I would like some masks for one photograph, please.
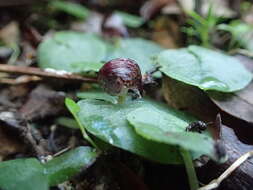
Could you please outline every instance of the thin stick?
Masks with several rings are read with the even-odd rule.
[[[232,172],[236,169],[244,162],[249,158],[252,156],[253,156],[253,151],[249,151],[251,152],[248,152],[243,155],[234,162],[221,176],[220,174],[220,177],[212,181],[207,185],[198,189],[199,190],[211,190],[217,188],[224,179],[230,176]]]
[[[238,54],[238,53],[249,57],[253,57],[253,53],[251,51],[244,49],[237,49],[239,48],[231,50],[230,49],[229,54],[235,55],[233,54]]]
[[[42,79],[42,78],[35,76],[21,75],[23,76],[20,76],[14,79],[10,78],[1,78],[0,76],[0,83],[2,84],[6,84],[15,85],[28,83],[32,82],[41,81]]]
[[[69,146],[65,148],[54,154],[53,157],[59,156],[60,155],[71,149],[71,146]]]
[[[51,69],[45,70],[35,67],[16,66],[12,65],[2,64],[0,64],[0,72],[11,73],[23,75],[33,75],[46,78],[50,78],[61,79],[77,81],[83,82],[96,83],[97,81],[97,79],[93,77],[84,77],[80,75],[64,72],[61,73],[56,70],[55,71]]]

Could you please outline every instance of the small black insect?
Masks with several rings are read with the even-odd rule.
[[[208,124],[209,124],[211,123],[206,123],[202,121],[196,121],[191,123],[186,127],[186,131],[196,132],[201,133],[207,129]]]

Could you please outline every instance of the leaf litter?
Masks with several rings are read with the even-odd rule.
[[[170,125],[175,120],[184,118],[184,113],[176,111],[176,116],[173,120],[167,112],[168,106],[164,105],[160,107],[153,101],[148,107],[142,107],[140,101],[151,101],[149,100],[128,100],[136,103],[136,109],[130,111],[122,105],[118,105],[115,98],[98,93],[100,90],[96,83],[96,73],[105,61],[114,56],[126,57],[134,59],[140,64],[143,74],[153,68],[151,57],[163,50],[160,46],[146,39],[154,39],[164,47],[178,47],[190,45],[189,36],[185,36],[180,32],[188,13],[180,6],[187,7],[187,1],[176,2],[172,1],[151,1],[145,2],[137,0],[134,5],[129,2],[108,2],[96,1],[82,5],[77,2],[54,1],[49,8],[44,4],[39,8],[35,6],[36,11],[27,12],[27,17],[23,18],[21,10],[20,19],[15,18],[15,9],[8,8],[0,13],[1,27],[7,22],[15,20],[18,24],[15,30],[20,32],[18,39],[8,31],[6,40],[0,40],[0,47],[3,52],[0,56],[0,71],[5,73],[0,75],[1,88],[0,101],[1,128],[3,137],[0,142],[5,147],[0,150],[1,158],[5,162],[0,162],[0,166],[6,167],[11,175],[12,166],[16,165],[23,173],[33,177],[33,183],[39,184],[40,189],[47,190],[51,184],[57,188],[90,189],[188,189],[187,180],[181,166],[161,165],[148,160],[161,161],[161,154],[155,154],[164,148],[164,152],[171,151],[166,160],[162,159],[168,163],[172,159],[171,155],[177,155],[175,161],[182,160],[177,152],[179,145],[193,152],[192,147],[182,141],[188,142],[192,134],[194,142],[199,137],[205,137],[206,133],[202,134],[182,131],[179,136],[170,131],[157,136],[146,129],[156,129],[160,127],[151,118],[158,114],[160,121]],[[194,113],[195,117],[205,116],[204,120],[208,122],[212,121],[217,111],[223,110],[222,115],[228,121],[228,114],[235,116],[236,123],[228,126],[234,128],[235,124],[243,125],[240,130],[234,130],[222,125],[220,139],[223,143],[227,152],[228,161],[223,164],[218,164],[210,161],[202,166],[206,179],[199,177],[199,182],[209,182],[226,169],[239,157],[252,148],[244,139],[243,143],[235,135],[247,131],[242,120],[251,123],[251,84],[243,90],[235,93],[236,99],[227,98],[227,93],[221,96],[227,100],[228,106],[220,105],[221,110],[213,105],[207,108],[214,109]],[[41,69],[37,68],[36,49],[39,43],[45,43],[44,36],[64,30],[71,28],[80,32],[91,32],[98,37],[102,45],[93,52],[93,59],[87,64],[87,58],[73,59],[66,50],[55,56],[54,52],[63,47],[57,47],[51,49],[45,46],[44,50],[50,56],[45,59],[39,59],[39,65],[45,68],[51,67],[65,72]],[[250,189],[252,180],[250,160],[249,159],[219,186],[225,189]],[[64,107],[64,97],[81,98],[78,105],[86,105],[80,109],[82,113],[76,113],[89,134],[90,144],[82,138],[75,122],[68,120],[71,116]],[[9,189],[18,188],[11,186],[13,180],[19,184],[19,189],[29,189],[26,178],[22,179],[14,173],[11,178],[4,174],[0,176],[0,186]],[[155,75],[159,91],[153,91],[146,86],[147,94],[161,99],[160,83],[167,84],[165,76]],[[101,150],[105,150],[92,167],[93,160],[87,160],[88,170],[83,162],[91,155],[97,157],[96,153],[87,146],[93,144]],[[24,157],[36,157],[47,165],[51,165],[49,181],[41,173],[41,164],[33,158],[24,159]],[[231,7],[236,5],[232,2],[228,8],[227,1],[219,8],[226,11],[226,17],[231,17],[231,13],[235,14],[238,10],[231,12]],[[73,46],[70,42],[72,54],[76,54],[81,48]],[[242,85],[233,89],[235,84],[229,84],[231,91],[243,88],[247,82]],[[77,161],[76,150],[80,153],[87,153],[83,158]],[[149,120],[140,116],[139,110],[144,114],[151,113]],[[142,156],[140,157],[107,144],[111,144]],[[196,118],[181,122],[184,128]],[[207,12],[207,1],[205,1],[200,10]],[[205,92],[201,94],[206,96],[199,105],[209,102]],[[15,39],[14,46],[6,43],[8,39]],[[80,87],[82,82],[88,83],[85,88]],[[103,110],[108,108],[111,112],[106,115]],[[138,16],[141,6],[143,19]],[[201,60],[207,59],[207,55],[200,55]],[[83,48],[82,55],[86,53],[89,49]],[[123,132],[119,129],[121,125],[126,127]],[[164,90],[165,99],[171,104],[167,96]],[[201,149],[203,154],[211,151]],[[68,171],[61,168],[67,164]],[[179,98],[179,93],[170,93]],[[165,178],[170,181],[169,183],[163,183]],[[22,18],[25,26],[19,24]],[[192,92],[198,98],[197,90]],[[112,134],[112,140],[105,139]],[[116,127],[114,131],[110,131],[110,127]],[[224,91],[223,87],[214,89]],[[217,78],[222,82],[227,82],[221,78]],[[247,107],[241,103],[247,101]],[[61,122],[54,120],[61,117]],[[188,96],[182,100],[187,102]],[[166,167],[166,175],[162,173]],[[95,10],[99,17],[94,16]],[[157,143],[154,148],[149,146]],[[61,156],[61,161],[55,161]],[[120,39],[121,36],[130,38]],[[186,107],[174,106],[181,109]],[[26,2],[33,5],[33,1]],[[221,14],[218,10],[215,15]],[[197,54],[203,51],[198,49]],[[76,165],[78,169],[72,170]],[[194,150],[199,150],[197,145]],[[158,178],[155,177],[152,168]],[[248,166],[245,171],[244,165]],[[216,133],[220,130],[214,129]],[[27,168],[25,162],[30,166]],[[206,174],[207,170],[212,172]],[[78,72],[73,74],[68,72]],[[245,73],[244,77],[249,75]]]

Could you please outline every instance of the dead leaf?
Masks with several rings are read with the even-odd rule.
[[[252,97],[253,89],[253,83],[251,83],[248,87],[241,91],[236,93],[232,93],[228,94],[216,92],[209,92],[208,94],[210,98],[211,96],[212,101],[222,110],[228,113],[229,114],[253,124],[253,95]]]
[[[14,44],[18,44],[20,37],[19,24],[17,22],[13,21],[12,21],[3,28],[0,31],[0,38],[6,45],[11,46]]]
[[[157,19],[153,26],[154,30],[154,31],[152,34],[152,40],[153,40],[158,43],[162,46],[166,48],[177,48],[180,46],[182,39],[182,33],[180,32],[181,28],[180,29],[179,23],[172,19],[162,16]]]
[[[237,159],[245,153],[253,150],[253,146],[242,143],[237,137],[235,133],[232,129],[225,126],[226,125],[221,125],[220,134],[220,139],[224,146],[227,154],[228,160],[223,164],[218,164],[211,161],[206,165],[199,170],[198,174],[200,181],[205,183],[209,182],[213,179],[216,178],[223,172]],[[222,183],[219,189],[234,190],[242,189],[247,190],[251,190],[253,183],[253,158],[246,161],[238,168],[226,179]]]
[[[140,10],[140,15],[145,19],[143,20],[148,20],[150,19],[156,14],[165,6],[167,5],[175,2],[175,0],[148,0],[150,1],[146,1],[143,6],[142,6]]]
[[[1,126],[2,126],[14,136],[18,137],[19,139],[23,141],[23,143],[27,145],[29,150],[31,150],[39,159],[41,156],[45,156],[49,153],[46,148],[47,144],[43,138],[41,136],[37,129],[35,128],[30,127],[25,119],[17,112],[10,112],[4,111],[6,112],[0,112],[0,122]]]
[[[23,104],[26,97],[30,90],[30,87],[27,85],[14,85],[16,86],[11,86],[7,88],[3,88],[1,89],[0,98],[0,111],[15,111],[20,108]]]
[[[19,153],[23,151],[24,147],[15,136],[7,133],[6,132],[1,125],[0,128],[0,161],[1,161],[7,157],[8,156],[14,154]]]
[[[246,88],[240,91],[233,93],[224,93],[216,92],[212,91],[208,92],[208,94],[212,101],[223,111],[239,119],[241,119],[252,124],[253,124],[253,80]],[[245,67],[253,73],[253,60],[244,56],[237,56],[237,57],[245,66]]]
[[[31,93],[26,103],[21,107],[20,111],[22,115],[22,116],[28,120],[32,120],[41,119],[45,118],[49,116],[55,116],[60,113],[64,110],[64,101],[65,95],[63,92],[59,92],[52,90],[48,87],[44,85],[40,85],[34,89]]]
[[[213,121],[216,116],[219,112],[217,108],[211,101],[208,97],[205,92],[202,91],[198,88],[184,83],[173,79],[166,76],[164,76],[163,79],[163,84],[162,88],[164,97],[168,104],[177,109],[188,112],[196,116],[200,119],[208,122]]]
[[[178,47],[177,43],[176,43],[174,38],[167,32],[169,31],[163,30],[165,31],[155,32],[152,34],[152,40],[159,44],[160,45],[165,48],[178,48]]]

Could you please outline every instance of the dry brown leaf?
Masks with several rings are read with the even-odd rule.
[[[2,126],[0,126],[0,157],[0,161],[4,159],[8,156],[13,154],[22,152],[24,148],[24,146],[19,141],[15,135],[14,136],[6,133],[6,131],[4,131]]]
[[[213,104],[205,93],[198,88],[193,86],[191,86],[181,82],[165,76],[163,78],[163,94],[168,104],[177,109],[181,110],[186,111],[194,115],[198,118],[204,121],[209,121],[207,122],[213,121],[213,120],[219,112],[218,108]]]
[[[26,103],[21,107],[20,111],[23,117],[27,119],[28,120],[42,119],[51,116],[55,116],[60,113],[64,110],[64,100],[65,96],[63,92],[57,92],[44,85],[40,85],[34,89],[31,93]]]
[[[209,182],[213,179],[218,177],[222,173],[237,159],[244,154],[248,152],[253,150],[253,146],[242,143],[237,137],[234,131],[224,125],[221,125],[221,130],[220,139],[225,147],[228,159],[224,164],[219,164],[212,162],[210,162],[205,166],[199,170],[199,178],[201,182]],[[245,190],[251,190],[253,185],[253,158],[246,161],[238,168],[226,179],[222,182],[219,189],[234,190],[244,189]]]
[[[0,38],[5,44],[10,46],[14,44],[17,44],[19,41],[20,37],[19,24],[17,22],[13,21],[11,22],[3,28],[0,31]]]
[[[140,11],[140,15],[146,20],[148,20],[153,17],[156,13],[160,12],[161,9],[165,6],[169,4],[175,3],[175,0],[149,0],[148,2],[147,0],[141,8]]]
[[[212,92],[208,92],[208,94],[211,99],[220,109],[229,114],[239,119],[241,119],[252,124],[253,124],[253,80],[246,88],[240,91],[233,93],[228,93]],[[245,67],[253,73],[253,62],[251,59],[244,56],[237,56],[241,63],[245,65]]]
[[[177,43],[176,43],[174,38],[167,32],[169,31],[163,30],[165,31],[154,32],[152,35],[152,40],[159,44],[160,45],[165,48],[178,48],[178,47]]]

